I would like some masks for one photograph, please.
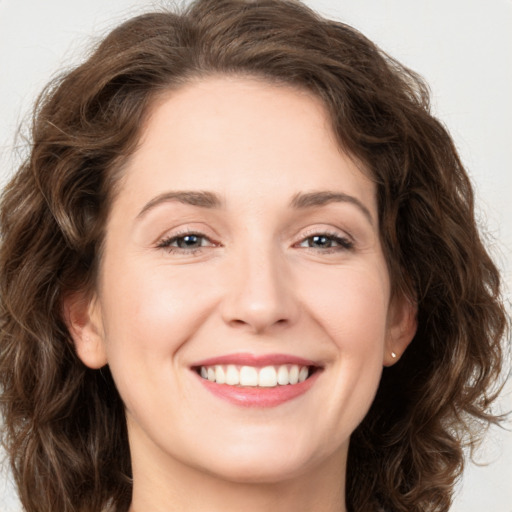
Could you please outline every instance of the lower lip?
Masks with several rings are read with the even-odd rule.
[[[197,375],[204,387],[214,395],[238,406],[249,407],[259,407],[264,408],[275,407],[299,397],[304,394],[313,386],[321,372],[317,371],[303,382],[292,385],[279,385],[275,387],[268,388],[262,387],[245,387],[220,384],[212,382]]]

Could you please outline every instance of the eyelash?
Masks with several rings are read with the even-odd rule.
[[[205,247],[217,247],[220,245],[210,240],[206,235],[198,232],[185,231],[163,239],[157,244],[157,249],[164,249],[170,253],[178,253],[182,254],[193,255],[200,251]],[[324,231],[315,231],[304,236],[298,243],[294,244],[294,247],[302,247],[302,244],[317,237],[327,239],[330,243],[334,243],[337,245],[325,248],[303,247],[310,250],[319,251],[325,254],[329,254],[351,250],[355,247],[353,241],[346,237],[341,236],[337,233]],[[185,248],[172,245],[187,237],[196,237],[199,239],[208,241],[210,243],[205,246],[201,245],[197,247]]]
[[[302,244],[317,237],[326,239],[332,243],[333,242],[338,245],[322,249],[311,247],[305,247],[308,249],[315,251],[320,251],[324,253],[330,254],[345,251],[351,250],[354,248],[354,244],[352,240],[347,237],[342,236],[341,237],[339,233],[326,231],[314,231],[314,232],[306,234],[299,243],[294,245],[300,247]]]
[[[214,247],[220,245],[213,242],[205,235],[201,233],[192,231],[186,231],[177,233],[167,238],[162,239],[157,245],[157,248],[164,249],[170,253],[175,253],[188,254],[192,255],[201,250],[206,246],[193,247],[191,248],[184,248],[171,245],[181,240],[187,237],[196,237],[203,240],[208,240],[211,245],[207,245]]]

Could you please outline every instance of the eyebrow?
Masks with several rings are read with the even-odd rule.
[[[341,192],[323,191],[317,191],[319,192],[301,193],[295,195],[290,203],[293,208],[300,209],[304,209],[318,207],[333,203],[349,203],[357,207],[364,215],[373,227],[374,222],[370,211],[358,198]]]
[[[145,215],[150,210],[163,203],[171,202],[175,201],[180,203],[205,208],[219,208],[222,206],[222,202],[218,196],[212,192],[202,191],[171,191],[158,195],[147,203],[142,209],[137,216],[137,219]]]
[[[219,208],[223,206],[223,202],[218,195],[208,191],[171,191],[158,195],[147,203],[138,214],[136,218],[141,218],[150,210],[161,204],[174,201],[193,206],[210,209]],[[305,209],[324,206],[331,203],[349,203],[355,206],[360,210],[373,227],[373,219],[369,210],[360,200],[353,196],[341,192],[323,191],[315,191],[317,192],[299,193],[294,196],[290,202],[290,206],[295,209]]]

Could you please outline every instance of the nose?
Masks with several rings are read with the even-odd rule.
[[[232,327],[239,328],[255,333],[262,333],[277,327],[282,327],[293,324],[299,316],[299,303],[294,292],[293,279],[290,271],[283,256],[270,249],[264,250],[249,250],[234,257],[231,263],[226,284],[227,286],[222,305],[222,316],[224,321]]]

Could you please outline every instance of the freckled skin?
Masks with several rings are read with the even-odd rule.
[[[375,186],[337,146],[321,103],[307,93],[250,79],[218,77],[194,83],[159,100],[143,131],[140,147],[129,163],[107,225],[104,256],[101,265],[99,286],[80,335],[75,337],[78,352],[86,364],[96,368],[108,362],[126,408],[134,476],[133,511],[224,510],[344,510],[343,483],[350,435],[366,414],[377,389],[383,364],[391,364],[390,350],[401,353],[412,336],[411,313],[404,304],[390,306],[390,281],[379,241]],[[320,377],[304,395],[273,408],[240,408],[207,392],[191,366],[203,359],[241,352],[260,354],[284,353],[313,360],[323,367]],[[371,220],[351,201],[342,201],[298,209],[289,204],[296,194],[319,191],[340,192],[356,199],[368,210]],[[141,212],[155,197],[170,191],[209,191],[222,203],[214,209],[169,199]]]

